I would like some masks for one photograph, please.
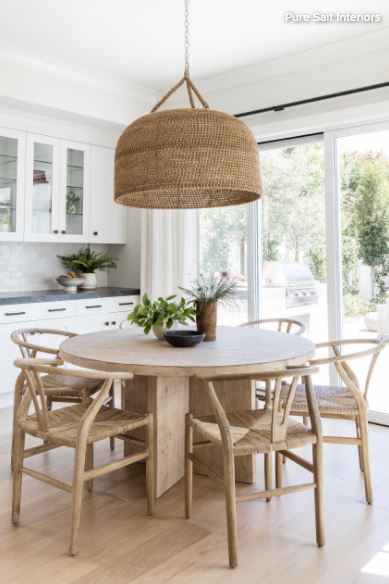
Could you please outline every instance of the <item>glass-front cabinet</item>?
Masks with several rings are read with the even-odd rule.
[[[88,199],[87,194],[89,191],[88,179],[89,175],[89,147],[73,143],[68,143],[61,141],[61,169],[60,178],[61,182],[60,205],[60,233],[63,239],[67,241],[87,241],[88,237]]]
[[[20,132],[0,128],[0,241],[15,240],[21,240],[23,236],[23,201],[24,179],[24,169],[25,135]]]
[[[87,197],[89,169],[89,153],[88,146],[70,143],[57,139],[36,135],[28,134],[27,140],[25,241],[59,241],[80,242],[88,240],[87,209]]]

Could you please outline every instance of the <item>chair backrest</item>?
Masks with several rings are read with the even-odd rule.
[[[48,374],[52,376],[66,376],[89,379],[98,379],[104,382],[95,403],[100,402],[107,395],[115,379],[133,379],[133,373],[123,373],[98,371],[83,369],[77,369],[65,368],[58,366],[56,359],[47,360],[34,358],[28,359],[16,359],[14,363],[16,367],[20,368],[24,374],[27,386],[27,390],[23,396],[20,410],[20,414],[23,418],[27,415],[28,407],[32,401],[40,430],[44,432],[48,432],[48,413],[47,402],[44,384],[42,382],[42,374]]]
[[[261,319],[247,322],[238,326],[243,327],[273,328],[279,332],[283,332],[289,334],[300,335],[305,332],[305,327],[303,323],[295,319],[287,318],[270,318],[266,319]]]
[[[278,443],[284,441],[286,437],[292,404],[294,399],[299,381],[302,380],[306,390],[308,406],[312,427],[316,433],[321,431],[320,416],[316,400],[313,393],[313,388],[311,380],[311,375],[318,372],[318,367],[309,366],[307,367],[293,367],[279,371],[275,371],[263,374],[262,372],[239,375],[233,374],[208,377],[203,377],[199,376],[198,378],[205,382],[208,389],[208,394],[213,407],[222,437],[229,442],[232,442],[231,434],[228,419],[218,399],[215,388],[214,383],[218,381],[225,381],[258,380],[274,382],[274,388],[271,425],[271,443]],[[289,383],[283,383],[287,378]],[[281,405],[281,390],[283,393]]]
[[[318,349],[328,348],[330,353],[328,357],[311,359],[310,364],[318,366],[323,365],[333,364],[346,387],[350,390],[354,397],[359,403],[362,395],[366,401],[373,372],[379,355],[385,346],[383,340],[358,338],[359,339],[351,339],[337,340],[320,343],[315,346]],[[370,357],[364,385],[362,388],[357,375],[351,366],[349,361],[355,361]],[[346,347],[350,350],[343,352]]]
[[[54,337],[63,337],[70,338],[78,335],[67,331],[52,329],[34,328],[18,329],[11,333],[11,340],[19,346],[23,359],[34,358],[40,353],[58,356],[58,347],[51,347],[38,344],[34,341],[39,340],[35,338],[40,335],[51,335]]]

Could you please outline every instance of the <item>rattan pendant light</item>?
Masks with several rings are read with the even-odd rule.
[[[254,135],[242,121],[228,114],[211,109],[191,80],[189,74],[189,35],[188,14],[189,0],[185,0],[185,72],[183,78],[162,97],[149,114],[139,118],[127,127],[118,141],[115,158],[115,189],[114,198],[117,203],[133,207],[157,209],[175,209],[217,207],[247,203],[258,199],[261,194],[258,148]],[[158,111],[159,107],[178,89],[185,83],[191,107]],[[196,96],[202,107],[195,108]]]

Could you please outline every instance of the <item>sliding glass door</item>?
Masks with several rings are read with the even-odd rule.
[[[310,137],[260,144],[261,171],[263,186],[263,198],[261,202],[261,226],[262,272],[260,295],[260,313],[262,318],[281,317],[296,318],[306,325],[306,334],[316,341],[328,338],[327,284],[326,267],[326,229],[324,175],[324,144],[321,134]]]
[[[382,123],[305,137],[280,140],[260,144],[261,173],[263,184],[263,197],[258,203],[244,206],[202,210],[199,214],[199,272],[205,274],[224,273],[238,278],[239,294],[237,307],[220,310],[220,323],[233,325],[256,318],[291,317],[305,322],[308,336],[315,341],[342,338],[389,338],[389,124]],[[386,386],[389,372],[386,350],[379,359],[370,385],[369,398],[371,420],[389,425],[389,393]],[[339,383],[335,369],[321,373],[323,382]],[[362,386],[367,368],[362,362],[358,371]]]
[[[389,335],[389,306],[388,302],[389,280],[389,128],[375,131],[366,127],[335,138],[338,173],[338,190],[340,214],[340,259],[342,268],[341,305],[341,335],[346,338],[373,338]],[[387,381],[389,377],[389,366],[385,352],[378,360],[368,395],[372,420],[389,424],[389,393],[387,387]],[[360,365],[360,376],[362,383],[366,374],[366,363]]]

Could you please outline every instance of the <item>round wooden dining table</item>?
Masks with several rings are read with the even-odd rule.
[[[135,377],[127,383],[124,408],[141,413],[150,412],[154,414],[155,440],[155,474],[156,496],[160,496],[181,479],[184,473],[184,441],[185,415],[189,410],[195,415],[205,415],[210,413],[210,407],[204,394],[202,384],[196,379],[196,375],[240,374],[260,370],[264,372],[283,369],[288,366],[301,366],[314,355],[314,345],[308,338],[256,328],[236,327],[218,327],[216,341],[204,343],[192,348],[174,348],[165,341],[160,341],[135,328],[78,335],[63,342],[60,347],[60,356],[64,361],[80,367],[106,371],[133,372]],[[255,409],[255,382],[224,380],[214,383],[220,401],[226,411]],[[255,459],[251,456],[236,459],[236,477],[238,481],[249,483],[255,480]],[[221,467],[220,453],[211,448],[203,448],[200,453],[205,462],[220,473]],[[132,453],[140,436],[130,436],[125,442],[125,455]]]

